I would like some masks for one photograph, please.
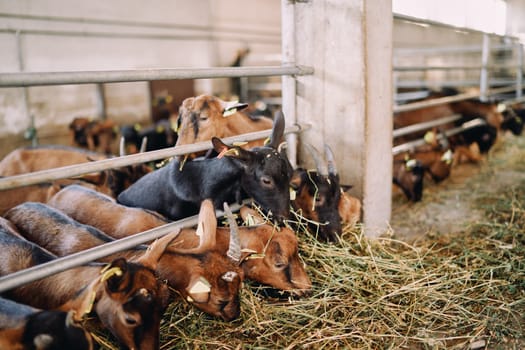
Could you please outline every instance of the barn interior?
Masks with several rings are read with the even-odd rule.
[[[160,327],[160,349],[200,348],[227,349],[254,348],[298,348],[515,349],[525,346],[525,267],[522,260],[525,249],[525,143],[522,131],[525,116],[523,44],[525,40],[525,4],[519,0],[454,1],[364,0],[276,0],[114,1],[74,2],[62,0],[0,0],[0,139],[0,160],[19,148],[49,145],[88,148],[102,155],[110,154],[114,162],[94,159],[77,167],[18,175],[0,174],[0,197],[26,186],[143,162],[161,168],[172,158],[191,152],[174,146],[138,153],[136,148],[123,151],[119,141],[125,126],[135,130],[176,128],[183,100],[204,94],[249,104],[247,111],[272,118],[278,110],[285,112],[287,155],[293,168],[316,169],[308,144],[320,150],[330,145],[341,184],[351,187],[346,193],[359,202],[358,221],[344,224],[338,244],[320,242],[306,219],[295,217],[300,256],[313,284],[309,296],[300,298],[245,280],[241,295],[241,316],[229,323],[206,314],[182,299],[169,304]],[[479,111],[465,119],[454,112],[397,127],[401,116],[439,106],[474,101],[497,108],[502,124],[516,119],[518,129],[495,127],[497,135],[486,151],[466,144],[467,159],[458,156],[448,163],[447,176],[438,181],[427,171],[419,198],[413,199],[394,181],[396,160],[409,171],[413,153],[437,140],[441,159],[452,142],[481,124],[493,126]],[[106,123],[114,135],[107,149],[78,143],[73,132],[73,120]],[[118,341],[105,329],[89,329],[102,349],[118,349]],[[22,276],[0,276],[0,294],[29,281]],[[64,260],[61,270],[93,260],[86,256],[84,260]],[[156,236],[141,235],[136,245],[161,236],[160,230]]]

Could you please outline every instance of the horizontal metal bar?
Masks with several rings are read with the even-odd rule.
[[[236,27],[224,27],[208,26],[193,24],[187,24],[160,22],[147,22],[134,20],[110,19],[91,18],[79,17],[48,16],[40,15],[16,14],[14,13],[0,13],[0,17],[9,18],[40,21],[61,22],[79,24],[89,24],[115,26],[137,27],[142,28],[147,27],[161,29],[173,29],[199,31],[212,32],[227,32],[235,34],[241,32],[249,34],[271,36],[280,36],[280,32],[277,30],[265,30]]]
[[[161,237],[178,229],[192,227],[198,224],[198,214],[190,217],[139,233],[76,253],[64,257],[58,258],[46,263],[34,266],[33,267],[0,277],[0,293],[49,276],[102,258],[120,251],[131,249],[137,246]],[[232,211],[238,210],[241,206],[238,204],[230,204]],[[224,215],[222,211],[218,210],[216,212],[217,217]]]
[[[236,42],[249,39],[252,42],[260,44],[269,44],[271,45],[280,43],[279,39],[266,38],[250,36],[241,32],[236,35],[232,34],[227,34],[217,35],[216,33],[204,34],[174,34],[152,33],[111,32],[97,31],[84,31],[62,30],[36,29],[22,29],[15,31],[11,29],[0,29],[0,33],[11,33],[18,32],[23,35],[63,36],[74,37],[116,38],[123,39],[139,39],[162,40],[211,41],[232,41]]]
[[[478,118],[464,123],[460,126],[452,129],[446,130],[444,132],[447,137],[460,133],[466,130],[477,126],[486,124],[485,120],[481,119],[482,118]],[[392,154],[396,155],[403,152],[409,151],[416,147],[426,144],[426,141],[422,138],[396,146],[392,148]],[[446,137],[439,133],[437,136],[439,140],[441,140]]]
[[[0,190],[20,187],[59,179],[68,178],[118,167],[122,167],[138,163],[144,163],[156,160],[207,150],[212,147],[211,141],[206,141],[193,144],[172,147],[154,151],[107,159],[52,169],[45,170],[2,178],[0,178]],[[225,143],[230,144],[241,141],[250,141],[267,138],[271,133],[271,129],[263,131],[254,132],[222,139]],[[310,125],[293,125],[285,128],[285,134],[303,131],[309,129]]]
[[[312,67],[299,66],[262,66],[258,67],[227,67],[203,68],[159,69],[126,70],[120,71],[88,71],[66,72],[42,72],[20,73],[4,73],[0,74],[0,87],[17,87],[72,84],[107,83],[162,80],[181,79],[204,79],[233,77],[256,76],[304,75],[313,74],[314,71]]]
[[[420,91],[416,91],[397,93],[395,95],[395,100],[396,102],[401,101],[413,100],[417,99],[421,99],[425,98],[429,96],[430,92],[429,90],[424,90]]]
[[[452,122],[457,120],[463,117],[459,114],[454,114],[454,115],[442,118],[436,119],[431,121],[414,124],[404,127],[393,130],[393,136],[394,138],[402,136],[423,130],[426,130],[436,126]]]
[[[446,86],[450,87],[455,86],[479,86],[480,81],[478,79],[474,80],[450,80],[442,81],[414,80],[397,80],[394,85],[399,88],[427,88],[430,86]],[[501,86],[505,85],[516,84],[516,79],[490,79],[488,83],[491,86]]]
[[[482,52],[482,45],[464,45],[462,46],[448,46],[426,47],[410,47],[394,48],[394,55],[404,55],[427,54],[448,54],[469,53],[473,53]],[[490,47],[491,51],[501,50],[507,51],[511,51],[516,48],[515,44],[495,44]]]
[[[419,18],[407,15],[397,13],[393,13],[394,19],[398,20],[402,20],[410,22],[414,22],[416,24],[425,24],[447,28],[452,30],[466,32],[482,34],[488,34],[495,37],[500,38],[507,38],[516,41],[520,39],[513,36],[494,34],[496,33],[488,33],[478,30],[470,28],[464,27],[460,27],[453,25],[431,20]]]
[[[427,107],[435,106],[458,101],[479,97],[481,94],[478,92],[473,92],[469,93],[466,93],[450,96],[439,98],[431,99],[423,101],[402,105],[396,106],[393,108],[393,112],[396,113],[415,110]],[[493,89],[489,91],[489,95],[510,91],[514,91],[516,87],[503,87],[505,88]]]
[[[518,65],[492,64],[494,65],[488,65],[485,67],[481,65],[457,66],[394,66],[392,70],[400,72],[416,71],[439,70],[480,70],[484,68],[491,70],[502,69],[516,69],[521,67]]]

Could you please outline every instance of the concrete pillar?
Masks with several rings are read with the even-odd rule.
[[[334,0],[316,1],[310,0],[294,1],[284,0],[283,8],[293,3],[295,60],[298,65],[312,66],[315,71],[314,75],[297,77],[295,106],[297,122],[312,124],[312,128],[300,135],[298,154],[298,164],[314,168],[313,162],[305,151],[304,143],[309,142],[321,150],[324,142],[329,144],[334,151],[342,183],[353,185],[353,193],[363,200],[363,221],[368,236],[378,236],[387,229],[391,211],[392,165],[391,151],[392,145],[392,21],[391,0]]]

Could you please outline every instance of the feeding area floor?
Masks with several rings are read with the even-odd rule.
[[[436,185],[426,185],[423,200],[418,203],[408,203],[401,197],[394,197],[390,234],[377,240],[368,240],[362,233],[360,227],[345,228],[342,241],[339,245],[320,244],[306,230],[300,230],[300,251],[313,285],[311,296],[295,299],[246,282],[241,292],[241,317],[233,322],[223,322],[198,311],[184,301],[174,301],[165,313],[161,326],[161,349],[511,349],[525,347],[525,164],[525,137],[505,137],[491,152],[484,164],[457,166],[448,180]],[[104,333],[95,333],[103,348],[116,349]]]

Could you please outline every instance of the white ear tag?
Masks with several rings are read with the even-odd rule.
[[[417,164],[415,159],[410,159],[406,161],[405,165],[407,169],[408,170],[409,170],[413,169],[416,165]]]
[[[190,294],[207,293],[211,292],[211,286],[209,282],[203,277],[200,277],[198,280],[192,287],[189,291]]]
[[[290,196],[290,200],[294,201],[296,198],[296,191],[291,187],[289,188]]]
[[[228,271],[221,277],[224,281],[229,282],[231,283],[238,274],[236,272],[232,271]]]
[[[232,115],[236,113],[237,111],[237,109],[235,108],[230,108],[232,109],[228,109],[223,112],[223,117],[227,117]]]
[[[497,110],[500,114],[501,113],[505,111],[507,107],[506,104],[502,103],[499,103],[497,106]]]
[[[441,160],[447,164],[450,164],[452,162],[453,158],[453,154],[451,150],[449,149],[442,155]]]

